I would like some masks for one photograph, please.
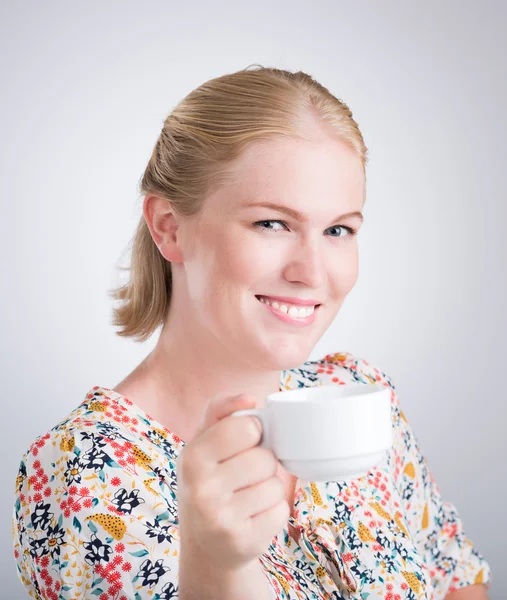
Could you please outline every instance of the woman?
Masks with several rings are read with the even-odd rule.
[[[467,538],[454,505],[444,502],[402,411],[390,377],[362,359],[344,351],[308,362],[309,354],[333,320],[358,277],[357,233],[363,218],[367,149],[350,109],[307,74],[257,67],[210,80],[185,97],[166,119],[142,180],[143,214],[133,242],[130,280],[116,291],[115,325],[121,327],[119,335],[144,341],[162,326],[156,347],[137,368],[113,388],[93,386],[80,405],[48,433],[34,441],[20,463],[15,510],[15,553],[20,579],[34,598],[269,599],[365,598],[478,600],[484,598],[492,577],[486,560]],[[229,417],[234,410],[262,406],[268,393],[321,384],[369,384],[378,382],[390,387],[395,441],[386,464],[351,482],[305,483],[284,470],[271,451],[258,446],[262,432],[255,416]]]

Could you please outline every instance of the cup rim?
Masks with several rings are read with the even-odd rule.
[[[313,390],[324,390],[321,396],[320,392],[311,402],[321,404],[328,401],[330,396],[332,396],[338,392],[336,399],[343,401],[357,402],[361,399],[366,400],[371,400],[372,395],[389,391],[389,387],[380,383],[371,384],[355,383],[340,385],[330,384],[311,386],[285,390],[274,392],[266,397],[266,405],[271,401],[282,401],[288,403],[298,403],[301,401],[293,396],[303,396],[309,393],[311,394]],[[350,392],[353,388],[354,392],[343,395],[340,394],[341,390]]]

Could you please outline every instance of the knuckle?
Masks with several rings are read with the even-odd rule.
[[[271,465],[270,465],[272,469],[273,475],[275,475],[278,469],[279,463],[277,458],[273,451],[270,450],[270,455]]]
[[[275,454],[271,449],[267,448],[263,448],[264,454],[265,452],[264,462],[267,473],[271,475],[275,475],[278,467],[278,461]]]
[[[277,477],[273,477],[266,481],[267,483],[268,492],[275,500],[284,496],[284,487],[282,481]]]
[[[215,444],[225,450],[235,447],[237,444],[238,437],[241,437],[241,431],[238,430],[238,422],[232,419],[238,419],[235,417],[231,417],[223,420],[220,424],[220,428],[216,430]]]
[[[250,448],[257,445],[260,439],[261,434],[255,422],[252,418],[246,416],[236,417],[242,421],[239,425],[234,420],[234,427],[231,426],[230,435],[230,440],[240,438],[244,447]]]
[[[225,510],[220,510],[217,515],[214,524],[214,529],[215,533],[220,535],[230,547],[235,547],[238,541],[237,536],[238,536],[237,527],[233,521],[230,514]]]
[[[278,462],[272,450],[267,448],[257,447],[255,449],[255,453],[252,457],[252,467],[257,467],[260,475],[266,478],[275,475]]]
[[[259,475],[265,478],[274,475],[275,471],[273,466],[274,456],[271,450],[266,448],[258,447],[254,449],[254,451],[251,460],[251,467],[256,468],[259,473]]]
[[[249,418],[247,423],[248,427],[248,435],[250,443],[253,445],[258,443],[260,439],[261,435],[261,431],[254,418]]]
[[[224,447],[228,447],[231,443],[234,438],[235,429],[234,428],[234,423],[231,423],[232,416],[231,418],[225,419],[219,423],[216,433],[216,438],[217,444],[223,445]]]
[[[217,497],[218,488],[217,484],[214,479],[209,479],[204,481],[201,481],[199,485],[195,486],[193,492],[194,502],[200,507],[207,509],[214,506],[215,502],[215,498]]]

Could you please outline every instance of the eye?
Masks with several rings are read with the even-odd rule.
[[[351,227],[341,225],[337,225],[330,228],[335,230],[340,229],[347,231],[349,234],[349,236],[340,235],[338,236],[334,236],[332,237],[337,237],[341,239],[341,238],[352,237],[356,235],[358,231],[359,230]]]
[[[262,231],[282,231],[282,229],[274,229],[271,227],[267,227],[264,225],[275,223],[281,224],[288,232],[289,230],[285,222],[281,220],[264,220],[253,223],[254,226]],[[342,234],[338,235],[333,235],[330,237],[335,237],[338,239],[348,239],[356,235],[358,231],[357,229],[351,227],[340,225],[336,225],[328,229],[330,230],[344,230],[348,232],[348,236]]]
[[[266,230],[277,231],[281,231],[279,230],[273,229],[269,227],[265,227],[265,224],[269,224],[274,223],[283,224],[286,228],[288,230],[286,226],[285,222],[284,222],[280,220],[262,220],[264,221],[260,221],[253,223],[254,226],[258,228],[262,231]]]

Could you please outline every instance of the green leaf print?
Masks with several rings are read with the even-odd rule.
[[[145,549],[142,550],[134,552],[130,552],[129,554],[136,557],[142,557],[147,555],[150,553]]]
[[[82,529],[82,527],[80,521],[78,520],[76,516],[74,516],[73,523],[74,528],[76,528],[80,533]]]

